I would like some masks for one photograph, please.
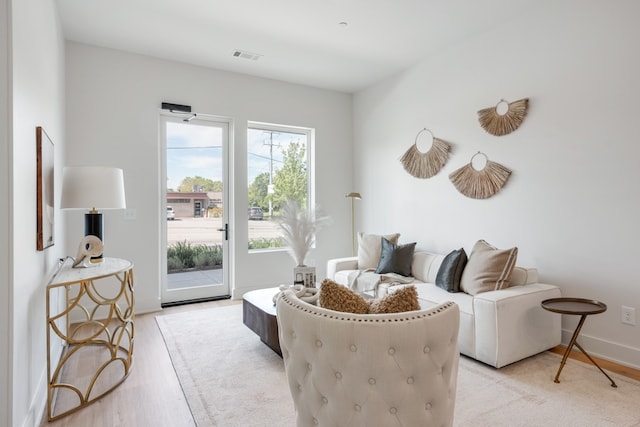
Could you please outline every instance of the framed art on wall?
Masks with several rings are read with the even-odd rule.
[[[36,130],[37,172],[37,250],[41,251],[49,247],[54,245],[54,147],[53,143],[42,127],[38,126]]]

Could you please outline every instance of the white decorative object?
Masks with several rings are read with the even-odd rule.
[[[319,298],[319,289],[313,287],[309,288],[302,285],[279,285],[279,291],[273,297],[273,301],[274,307],[281,294],[288,290],[293,290],[298,298],[310,304],[316,305]]]
[[[329,222],[329,217],[322,215],[317,209],[311,212],[301,207],[299,203],[292,201],[287,201],[284,205],[279,221],[279,225],[283,233],[283,237],[288,245],[288,249],[290,254],[296,263],[296,268],[301,268],[306,267],[305,260],[315,241],[315,233],[323,226]],[[305,277],[308,271],[304,271],[303,282],[302,284],[306,283]],[[313,268],[313,272],[309,271],[315,277],[315,268]],[[294,272],[294,279],[297,279],[295,271]],[[313,282],[315,285],[315,278]]]
[[[91,262],[91,257],[96,257],[102,255],[103,251],[103,243],[97,236],[89,235],[83,238],[80,242],[75,260],[72,265],[72,268],[81,267],[92,267],[98,264]]]
[[[294,285],[302,285],[306,287],[316,287],[316,268],[312,266],[295,266],[294,269]]]

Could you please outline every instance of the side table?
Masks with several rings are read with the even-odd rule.
[[[46,288],[47,354],[47,373],[48,377],[47,392],[48,420],[53,421],[88,405],[113,390],[127,378],[131,370],[134,341],[134,309],[133,264],[125,259],[106,258],[94,267],[84,268],[72,268],[72,259],[68,257]],[[58,295],[64,295],[64,309],[55,304]],[[60,350],[60,342],[62,346],[59,358],[54,357]]]
[[[581,315],[580,320],[564,353],[561,363],[554,380],[555,383],[559,383],[559,376],[574,345],[579,348],[582,352],[610,381],[612,387],[618,387],[611,378],[581,346],[577,341],[578,336],[587,316],[593,314],[597,314],[607,311],[607,306],[603,303],[598,301],[579,298],[572,298],[562,297],[558,298],[547,299],[541,302],[542,307],[546,310],[560,314],[575,315]]]

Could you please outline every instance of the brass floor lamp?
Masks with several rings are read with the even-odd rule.
[[[354,200],[357,199],[359,200],[362,199],[361,194],[356,192],[352,192],[344,195],[347,198],[351,198],[351,220],[352,242],[352,256],[356,256],[355,250],[356,246],[355,225],[355,213]]]

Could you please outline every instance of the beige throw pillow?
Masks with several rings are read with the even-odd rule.
[[[359,232],[358,235],[358,269],[376,269],[379,263],[381,253],[382,241],[382,237],[384,237],[395,245],[398,241],[400,234],[396,233],[388,235],[367,234]]]
[[[474,246],[468,260],[461,277],[460,286],[461,290],[471,295],[475,295],[479,293],[508,288],[510,284],[511,275],[516,263],[518,251],[517,246],[509,249],[500,250],[492,246],[483,240],[479,240]]]

